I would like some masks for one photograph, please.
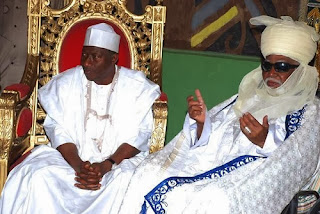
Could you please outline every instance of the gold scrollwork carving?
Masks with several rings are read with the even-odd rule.
[[[319,34],[320,18],[320,14],[319,9],[320,8],[316,7],[314,8],[308,13],[307,20],[308,25],[310,25],[314,27],[315,27],[316,30]]]
[[[37,77],[37,69],[39,58],[38,56],[28,54],[27,57],[27,61],[24,74],[23,75],[21,83],[23,83],[30,86],[30,88],[33,88]],[[30,93],[31,95],[31,92]]]
[[[154,43],[153,41],[152,48],[153,48],[152,55],[152,59],[151,68],[152,73],[150,75],[150,79],[160,85],[161,85],[161,74],[162,50],[162,38],[160,34],[163,32],[163,25],[161,24],[156,23],[153,27],[153,31],[154,31],[153,35],[155,35],[153,39]]]
[[[157,151],[163,148],[164,146],[165,137],[167,121],[168,110],[167,109],[167,103],[168,102],[164,101],[157,100],[153,105],[154,124],[153,133],[152,131],[151,142],[149,152],[152,153]]]
[[[15,119],[15,110],[16,104],[19,100],[19,96],[17,92],[4,90],[1,96],[0,101],[0,116],[1,120],[0,127],[0,158],[3,159],[8,159],[8,155],[10,151],[10,145],[12,144],[14,135],[12,128],[15,127],[14,121]]]
[[[154,22],[159,22],[163,21],[163,7],[154,7],[154,11],[153,9],[154,15]]]
[[[33,14],[39,14],[40,12],[40,0],[29,0],[28,11],[29,16]]]
[[[307,5],[313,7],[310,11],[307,16],[307,24],[314,27],[317,33],[320,33],[320,13],[319,9],[320,5],[319,3],[315,3],[311,4],[310,3]],[[315,66],[317,69],[319,77],[320,75],[320,61],[319,57],[320,51],[320,46],[318,41],[318,45],[316,55],[319,56],[315,58]],[[318,92],[320,89],[320,81],[318,84]]]
[[[146,13],[145,11],[144,18],[147,23],[152,23],[153,21],[153,7],[149,5],[147,5],[145,9]]]
[[[38,39],[39,31],[38,33],[39,21],[39,17],[35,16],[33,16],[29,17],[30,21],[29,20],[30,26],[30,27],[28,31],[29,37],[29,44],[30,44],[28,49],[28,53],[31,54],[38,55],[39,51],[39,43]]]

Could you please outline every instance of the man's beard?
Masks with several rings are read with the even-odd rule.
[[[274,88],[278,88],[279,87],[284,83],[280,80],[276,79],[272,77],[269,77],[264,80],[264,81],[267,86],[271,88],[272,87],[268,86],[268,81],[271,81],[276,83],[280,85]]]

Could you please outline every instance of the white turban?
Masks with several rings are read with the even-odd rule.
[[[269,55],[273,54],[278,55],[283,55],[293,59],[301,63],[308,64],[313,58],[316,52],[317,48],[317,41],[319,40],[319,36],[316,32],[315,29],[307,25],[306,23],[297,21],[293,21],[291,17],[287,16],[283,16],[279,19],[263,15],[258,17],[252,18],[250,20],[251,25],[263,25],[267,26],[263,32],[261,36],[261,50],[262,54],[265,58]]]
[[[263,24],[267,26],[263,32],[261,38],[261,52],[265,58],[270,55],[283,55],[299,62],[300,66],[292,73],[282,85],[276,88],[271,88],[263,81],[261,66],[247,74],[241,81],[239,88],[238,98],[233,108],[237,116],[241,117],[243,113],[250,112],[261,124],[263,116],[268,115],[269,120],[281,117],[300,109],[307,104],[313,102],[318,84],[318,74],[317,69],[313,66],[307,65],[313,58],[316,52],[319,36],[314,29],[302,22],[295,22],[289,17],[280,17],[283,19],[278,19],[266,16],[260,16],[250,19],[250,24],[259,25]]]
[[[105,23],[101,23],[99,24],[93,25],[87,28],[86,34],[84,42],[84,46],[93,46],[102,48],[110,50],[114,52],[118,53],[119,49],[120,40],[120,36],[117,34],[111,26]]]

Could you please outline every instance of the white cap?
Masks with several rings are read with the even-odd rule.
[[[101,23],[99,24],[93,25],[87,28],[86,34],[84,42],[84,46],[93,46],[102,48],[110,50],[114,52],[118,53],[119,49],[120,39],[120,37],[114,30],[111,26],[105,23]]]

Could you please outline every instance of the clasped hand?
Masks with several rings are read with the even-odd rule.
[[[100,189],[101,186],[100,181],[101,181],[104,174],[111,170],[112,165],[109,161],[105,161],[100,163],[95,163],[91,164],[90,162],[86,161],[87,162],[82,162],[78,170],[76,170],[76,175],[75,179],[77,182],[75,186],[81,189],[92,190],[96,190]]]

